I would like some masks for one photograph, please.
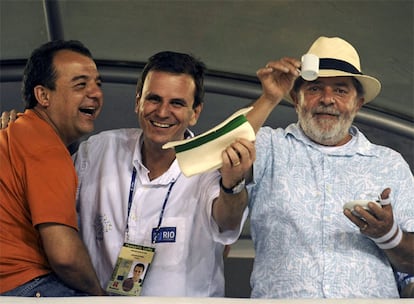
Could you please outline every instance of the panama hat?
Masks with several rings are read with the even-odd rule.
[[[195,137],[189,139],[169,142],[163,145],[163,149],[175,148],[176,157],[181,170],[184,175],[188,177],[197,174],[217,169],[222,166],[222,152],[232,143],[238,138],[244,138],[251,141],[255,141],[255,133],[253,128],[247,120],[245,114],[250,111],[253,107],[247,107],[239,110],[222,122],[213,128]]]
[[[372,101],[379,93],[381,89],[381,84],[376,78],[363,74],[360,65],[359,55],[353,46],[346,41],[338,37],[326,37],[322,36],[315,41],[310,48],[307,53],[316,55],[319,59],[319,70],[318,77],[326,77],[349,76],[355,77],[360,82],[364,89],[364,103]],[[290,95],[284,98],[290,102],[294,103]]]

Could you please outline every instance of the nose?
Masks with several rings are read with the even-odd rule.
[[[102,100],[103,96],[103,92],[102,91],[101,86],[95,83],[90,86],[88,91],[87,94],[89,98]]]
[[[320,100],[321,103],[327,105],[329,105],[335,103],[334,92],[332,88],[328,86],[326,87],[324,87]]]
[[[156,111],[157,115],[161,117],[164,117],[168,116],[170,112],[169,108],[169,104],[165,102],[161,102],[159,103],[158,103]]]

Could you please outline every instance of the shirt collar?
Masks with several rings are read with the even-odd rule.
[[[135,146],[133,165],[137,170],[137,176],[140,180],[143,185],[166,185],[176,181],[181,174],[182,173],[178,163],[177,159],[175,159],[167,171],[163,174],[157,178],[151,181],[148,177],[149,170],[145,166],[142,161],[142,156],[141,149],[143,142],[143,133],[140,128],[137,138],[137,142]],[[184,133],[185,138],[189,138],[194,136],[193,132],[188,129]]]
[[[327,154],[338,155],[350,155],[359,154],[367,156],[376,156],[377,154],[376,149],[373,149],[373,145],[371,143],[359,130],[354,124],[350,128],[349,133],[353,136],[353,140],[355,141],[352,145],[348,145],[343,149],[339,149],[335,150]],[[297,140],[302,142],[306,145],[311,147],[317,150],[319,145],[314,142],[307,137],[302,130],[298,122],[288,126],[285,130],[285,137],[292,136]]]

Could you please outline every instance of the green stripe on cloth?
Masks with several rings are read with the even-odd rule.
[[[222,127],[218,129],[211,133],[205,135],[190,142],[175,146],[175,150],[177,154],[178,153],[183,152],[202,145],[209,142],[214,140],[219,137],[235,129],[244,123],[248,121],[245,115],[240,115],[230,121]]]

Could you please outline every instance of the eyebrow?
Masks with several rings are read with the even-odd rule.
[[[160,101],[163,99],[160,95],[153,93],[147,93],[149,94],[145,95],[145,99],[151,99],[155,100]],[[173,98],[168,101],[170,102],[179,102],[184,104],[187,105],[188,103],[185,99],[181,98]]]
[[[331,84],[327,84],[329,85],[339,86],[343,86],[348,87],[352,86],[352,84],[342,81],[340,82],[335,82]],[[308,82],[307,85],[322,84],[326,85],[328,85],[320,80],[314,80],[316,81]]]
[[[145,95],[145,99],[151,99],[158,100],[158,101],[162,100],[161,96],[157,95],[159,94],[151,93],[151,92]]]
[[[174,98],[169,101],[184,103],[183,104],[187,105],[188,104],[186,100],[181,98]]]
[[[86,75],[78,75],[80,76],[76,76],[71,79],[72,82],[75,82],[79,80],[87,80],[91,78],[92,77],[90,77]],[[100,75],[97,75],[99,76],[95,78],[95,81],[102,81],[102,79]]]

